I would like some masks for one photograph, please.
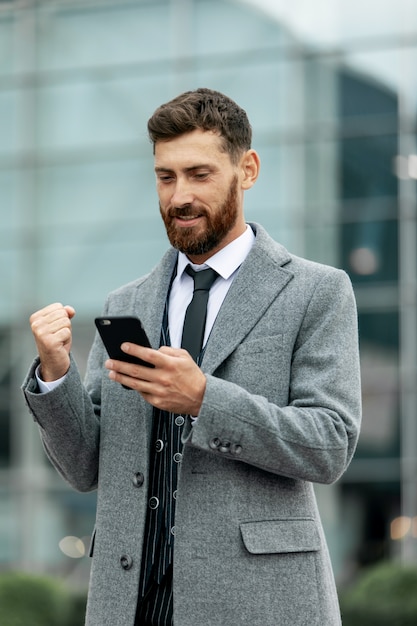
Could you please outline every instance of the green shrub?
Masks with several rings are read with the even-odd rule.
[[[69,621],[68,626],[84,626],[85,622],[85,618],[87,599],[87,590],[83,591],[71,591],[71,608]]]
[[[71,626],[70,621],[72,607],[70,593],[60,582],[52,578],[16,572],[0,574],[0,626]]]
[[[368,569],[361,575],[355,585],[350,589],[341,594],[340,599],[344,626],[417,626],[417,568],[389,562],[384,562]]]

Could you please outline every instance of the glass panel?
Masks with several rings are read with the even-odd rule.
[[[0,331],[0,467],[4,467],[8,465],[10,461],[10,392],[11,381],[10,364],[10,336],[7,330]]]
[[[1,295],[0,300],[0,324],[10,323],[14,318],[15,309],[22,305],[21,300],[16,300],[18,282],[20,278],[19,269],[19,252],[15,247],[0,249],[0,291]]]
[[[14,20],[12,15],[0,15],[0,74],[10,74],[13,70],[13,58],[10,54],[10,52],[13,48],[13,34]]]
[[[341,43],[360,44],[369,39],[394,36],[401,36],[414,33],[417,25],[417,17],[413,0],[398,0],[398,2],[385,2],[381,11],[381,4],[379,0],[369,0],[365,3],[361,0],[353,0],[349,2],[342,0],[315,0],[315,2],[303,2],[301,7],[299,3],[289,2],[285,0],[245,0],[245,4],[255,4],[260,9],[266,12],[273,18],[284,22],[288,28],[304,41],[314,43],[321,47],[332,47]]]
[[[124,142],[132,146],[139,140],[146,139],[146,123],[151,112],[150,103],[147,93],[151,91],[156,80],[154,76],[103,81],[90,81],[52,85],[41,88],[38,93],[38,118],[39,147],[43,150],[100,146],[101,150],[111,151],[117,148],[119,143]]]
[[[135,278],[151,269],[166,249],[168,244],[159,211],[154,184],[152,150],[149,143],[146,148],[150,152],[146,158],[135,160],[106,161],[42,168],[39,173],[39,203],[40,213],[38,221],[40,247],[36,272],[39,282],[38,296],[42,302],[61,300],[71,302],[80,313],[100,312],[108,291]]]
[[[417,114],[417,77],[416,73],[417,59],[417,47],[409,47],[411,48],[406,47],[403,49],[402,62],[402,69],[400,87],[400,93],[404,99],[405,112],[414,116]]]
[[[10,493],[9,488],[1,486],[0,489],[0,565],[9,565],[16,562],[18,554],[18,547],[19,537],[18,532],[19,528],[17,523],[18,517],[14,499]]]
[[[56,301],[63,301],[73,305],[79,314],[90,317],[100,313],[108,292],[148,272],[161,256],[161,236],[153,237],[151,231],[139,241],[138,238],[129,241],[129,226],[125,225],[117,230],[109,225],[107,229],[108,233],[108,240],[102,240],[91,243],[67,245],[56,248],[44,248],[40,256],[39,272],[41,277],[38,293],[40,306]],[[116,240],[112,239],[116,232]]]
[[[153,168],[152,148],[149,143],[146,148],[149,154],[144,158],[115,160],[64,164],[40,168],[38,176],[39,202],[38,225],[43,234],[43,240],[46,245],[52,243],[52,231],[56,237],[61,234],[53,232],[54,226],[66,226],[65,241],[91,241],[91,234],[86,235],[84,227],[96,228],[95,240],[106,240],[108,224],[112,227],[124,221],[130,223],[154,215],[159,218],[158,202],[155,190],[155,179]]]
[[[395,129],[397,121],[398,109],[398,90],[385,82],[377,81],[374,73],[364,73],[353,69],[349,67],[339,71],[339,87],[340,115],[344,124],[344,128],[349,129],[354,124],[353,130],[369,131],[374,128],[386,133],[388,124]]]
[[[341,194],[344,199],[364,199],[396,197],[398,193],[398,180],[394,172],[395,157],[397,153],[397,135],[360,136],[342,139],[340,143],[340,176]]]
[[[395,456],[399,455],[399,414],[398,349],[398,315],[394,313],[373,313],[360,314],[359,321],[361,344],[361,350],[363,405],[363,422],[360,440],[357,454],[358,458],[379,456],[384,457]]]
[[[342,117],[347,118],[368,116],[367,123],[389,123],[396,116],[398,109],[398,94],[402,84],[407,66],[405,62],[408,55],[402,46],[373,51],[362,50],[349,52],[345,58],[344,68],[341,73],[340,90],[343,97],[341,113]]]
[[[6,488],[0,489],[0,564],[17,563],[23,558],[26,564],[30,564],[34,571],[43,571],[46,566],[53,567],[55,572],[57,566],[68,573],[68,568],[74,567],[70,560],[85,558],[77,564],[77,583],[87,585],[89,569],[91,564],[88,558],[88,549],[91,535],[94,527],[96,494],[78,494],[62,487],[58,490],[47,490],[44,486],[33,493],[33,488],[25,489],[25,484],[18,484],[19,488],[12,493]],[[30,521],[29,533],[24,527],[27,517]],[[62,541],[67,537],[68,541]]]
[[[398,226],[397,221],[390,220],[382,221],[364,221],[345,224],[341,230],[341,255],[343,267],[348,271],[355,283],[395,282],[398,278]],[[364,214],[366,211],[366,205],[364,205]]]
[[[337,141],[331,140],[310,140],[305,145],[305,161],[306,161],[304,182],[305,186],[304,209],[304,221],[302,227],[305,231],[305,237],[306,245],[304,253],[310,259],[333,265],[340,266],[340,246],[339,203],[339,180],[337,175],[339,154]],[[302,183],[299,176],[297,187]]]
[[[192,28],[191,32],[193,36],[192,43],[196,54],[200,55],[229,53],[236,54],[243,54],[239,61],[245,66],[253,53],[270,48],[274,49],[293,42],[294,40],[279,20],[271,20],[268,12],[261,12],[256,2],[241,2],[238,11],[234,2],[207,0],[193,3],[195,14],[195,26],[189,23]],[[207,33],[216,33],[216,36],[207,36]]]
[[[18,101],[16,92],[12,90],[2,90],[0,81],[0,158],[2,158],[8,153],[15,151],[17,146],[17,105]]]
[[[96,498],[96,494],[79,494],[73,491],[61,489],[46,494],[34,507],[32,518],[32,522],[34,529],[33,536],[38,539],[31,546],[32,559],[34,563],[44,563],[51,565],[65,567],[71,566],[71,559],[84,559],[78,563],[81,569],[79,573],[85,584],[87,580],[90,563],[88,557],[88,550],[94,526]]]
[[[222,63],[215,67],[201,63],[197,73],[197,83],[203,85],[209,85],[218,90],[228,94],[242,106],[246,111],[254,129],[254,139],[256,143],[258,135],[266,134],[270,143],[277,141],[277,132],[287,132],[292,128],[296,128],[298,132],[304,125],[304,105],[301,95],[303,89],[304,67],[301,62],[286,63],[282,62],[272,63],[271,59],[260,62],[256,59],[249,58],[245,66],[238,62],[230,64]],[[249,92],[246,80],[248,70],[251,75],[251,86]],[[256,94],[256,98],[252,98],[252,91]]]
[[[16,229],[21,226],[21,222],[16,199],[16,192],[18,184],[18,171],[6,168],[0,170],[0,197],[1,217],[0,240],[0,249],[10,246],[10,239],[11,231]]]
[[[340,96],[340,90],[339,86],[342,60],[336,55],[328,58],[317,55],[310,58],[307,51],[303,62],[303,90],[296,95],[303,103],[305,112],[306,129],[323,140],[329,133],[335,131],[338,114],[338,104]],[[293,83],[289,82],[289,92],[293,92]],[[293,72],[295,63],[291,63],[289,71]],[[321,124],[315,129],[313,124]]]
[[[170,39],[161,33],[168,32],[170,15],[165,2],[118,3],[113,6],[107,3],[100,7],[99,4],[88,6],[88,2],[84,7],[78,3],[72,8],[69,2],[63,7],[54,2],[39,7],[37,32],[38,60],[40,70],[63,70],[76,67],[108,66],[158,60],[166,57],[170,50]]]
[[[259,144],[257,147],[261,158],[261,171],[259,180],[246,196],[246,215],[248,220],[259,222],[265,227],[272,236],[295,252],[303,249],[304,235],[302,231],[303,215],[303,186],[300,182],[304,148],[302,144],[284,144],[273,146]]]

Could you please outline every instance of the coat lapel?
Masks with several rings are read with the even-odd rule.
[[[272,240],[263,228],[257,225],[252,225],[256,234],[256,240],[252,249],[239,271],[223,303],[215,322],[207,344],[201,369],[208,373],[213,373],[217,368],[233,351],[242,341],[263,315],[272,302],[291,279],[293,275],[285,266],[292,259],[284,247]]]
[[[169,249],[160,262],[138,287],[135,309],[142,322],[151,344],[156,350],[159,346],[163,317],[166,299],[172,276],[177,260],[177,252],[173,249]]]

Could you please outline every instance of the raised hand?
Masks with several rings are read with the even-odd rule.
[[[41,377],[46,382],[57,380],[66,374],[70,365],[70,352],[72,341],[72,333],[71,320],[75,314],[74,308],[70,306],[65,306],[60,303],[55,303],[45,307],[31,315],[30,319],[30,323],[37,347],[41,365]]]

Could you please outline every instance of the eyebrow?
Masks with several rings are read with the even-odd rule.
[[[216,168],[206,163],[201,163],[203,164],[199,164],[184,168],[182,171],[186,173],[193,172],[191,171],[202,169],[207,169],[211,171]],[[155,168],[155,172],[158,173],[169,173],[174,171],[173,168],[164,167],[160,166],[156,166]]]

